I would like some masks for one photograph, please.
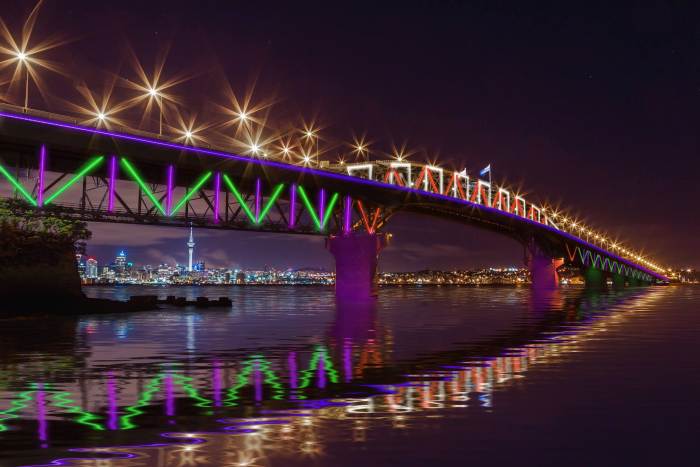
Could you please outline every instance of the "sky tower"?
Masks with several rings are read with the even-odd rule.
[[[190,232],[189,239],[187,243],[188,251],[188,270],[190,273],[193,269],[193,252],[195,244],[193,237],[193,229],[191,225],[190,230]]]

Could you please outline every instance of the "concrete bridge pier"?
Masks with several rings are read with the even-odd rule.
[[[336,285],[335,284],[336,296],[341,299],[361,300],[376,296],[377,292],[377,280],[376,276],[380,251],[388,244],[388,235],[381,233],[370,234],[366,233],[353,232],[329,236],[326,241],[326,246],[335,259]]]
[[[564,262],[563,258],[554,258],[545,252],[534,241],[530,241],[525,248],[525,265],[530,269],[531,283],[533,288],[538,289],[553,289],[559,287],[559,276],[557,270]]]
[[[606,277],[604,273],[601,269],[596,268],[592,266],[589,266],[584,268],[583,274],[585,283],[585,287],[589,289],[602,289],[607,287]]]
[[[625,287],[625,279],[624,275],[617,273],[613,273],[612,276],[613,288],[617,289],[621,289]]]

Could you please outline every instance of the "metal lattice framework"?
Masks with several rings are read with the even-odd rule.
[[[325,235],[331,233],[365,230],[370,233],[378,232],[388,219],[389,211],[381,206],[372,206],[336,192],[283,183],[265,186],[261,178],[256,178],[252,190],[247,190],[234,181],[232,176],[223,172],[205,172],[197,176],[192,186],[178,188],[174,165],[167,166],[165,182],[161,184],[147,181],[136,165],[127,158],[96,156],[72,171],[50,174],[46,161],[48,150],[41,145],[37,169],[18,167],[14,174],[0,161],[0,172],[13,188],[14,196],[45,212],[96,222],[111,222],[182,226],[195,225],[200,227]]]

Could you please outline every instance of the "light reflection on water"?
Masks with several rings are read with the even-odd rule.
[[[628,322],[657,316],[661,304],[685,299],[697,304],[698,294],[688,289],[657,288],[598,293],[568,288],[539,296],[524,288],[384,288],[376,304],[335,304],[330,288],[263,287],[224,289],[190,289],[185,294],[217,296],[229,294],[234,304],[230,310],[172,309],[120,316],[97,315],[44,320],[7,320],[3,325],[2,364],[0,402],[0,459],[19,464],[42,464],[61,457],[63,465],[159,466],[164,465],[305,465],[309,464],[384,465],[388,462],[356,450],[359,445],[373,447],[400,432],[404,445],[392,448],[392,462],[405,465],[419,462],[410,444],[422,439],[422,431],[436,427],[458,433],[471,417],[499,416],[497,399],[510,407],[509,392],[527,390],[527,374],[538,369],[556,368],[552,381],[564,375],[582,354],[602,352],[606,342],[624,337]],[[95,296],[154,292],[150,289],[93,289],[87,291]],[[158,289],[160,295],[184,295],[182,290]],[[454,460],[448,446],[441,446],[445,461]],[[597,385],[615,385],[616,381],[602,380]]]

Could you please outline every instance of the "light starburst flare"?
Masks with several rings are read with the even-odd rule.
[[[14,67],[9,83],[9,88],[6,95],[11,96],[16,94],[16,89],[24,83],[24,95],[23,106],[26,111],[29,107],[29,100],[30,82],[39,91],[44,101],[48,100],[44,82],[40,73],[41,69],[64,75],[66,74],[56,62],[44,58],[43,53],[66,44],[68,40],[55,37],[48,38],[37,42],[32,37],[43,0],[39,0],[36,4],[25,21],[18,39],[13,35],[5,22],[0,17],[0,55],[5,56],[0,62],[0,71],[9,68]]]

